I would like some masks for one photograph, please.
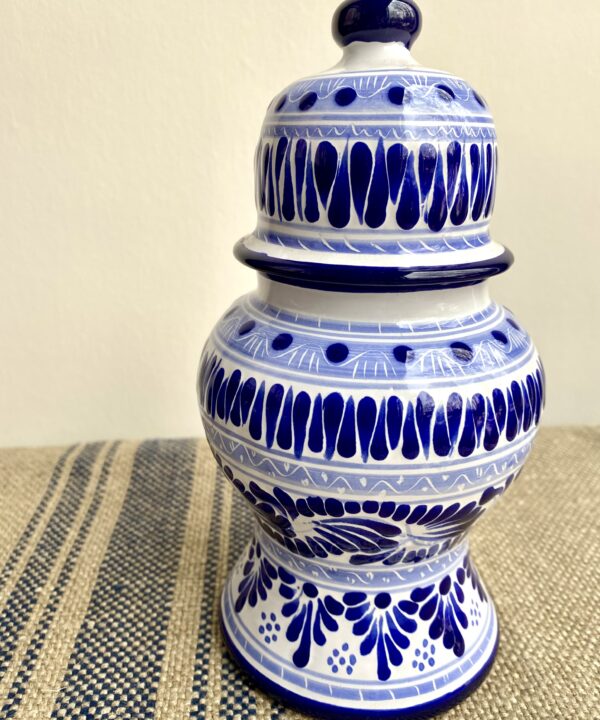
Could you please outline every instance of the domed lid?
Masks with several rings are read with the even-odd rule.
[[[496,134],[492,116],[483,98],[463,79],[419,66],[409,51],[421,28],[421,14],[414,0],[348,0],[338,8],[333,21],[334,38],[345,49],[341,62],[330,71],[296,82],[277,95],[269,107],[256,154],[257,229],[235,246],[238,259],[278,281],[315,288],[366,292],[425,289],[473,284],[509,268],[512,254],[491,240],[489,227],[494,205],[497,164]]]

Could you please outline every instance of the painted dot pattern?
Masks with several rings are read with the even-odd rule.
[[[398,85],[391,88],[388,93],[388,98],[391,103],[399,106],[404,104],[406,92],[403,86]]]
[[[304,95],[299,104],[299,108],[303,113],[309,110],[317,103],[318,97],[315,92],[311,92]]]
[[[446,100],[450,101],[455,99],[456,95],[454,91],[448,86],[443,84],[437,84],[436,88],[441,97]]]
[[[238,332],[238,336],[244,336],[250,333],[256,326],[255,321],[251,320],[245,322],[239,327]]]
[[[342,109],[354,104],[358,99],[358,92],[352,87],[343,87],[333,94],[333,103]],[[385,97],[390,104],[397,106],[401,106],[410,102],[410,97],[406,87],[400,84],[392,86],[386,93]],[[305,93],[298,103],[297,108],[302,112],[306,112],[312,109],[320,102],[332,102],[328,97],[320,98],[317,92],[311,91]],[[442,83],[431,86],[441,99],[450,102],[457,100],[456,92],[449,85]],[[462,100],[467,106],[474,101],[481,109],[488,110],[487,103],[480,94],[472,90],[472,97],[463,98]],[[291,109],[290,100],[287,95],[283,95],[274,105],[274,113],[281,113],[286,107]],[[361,100],[368,102],[371,98],[367,97]]]
[[[273,339],[272,346],[273,350],[278,351],[282,351],[288,349],[292,345],[293,341],[293,336],[288,333],[282,333]]]
[[[473,349],[467,344],[462,342],[456,342],[450,345],[452,351],[454,355],[457,360],[464,363],[468,363],[472,361],[474,357]]]
[[[340,343],[336,343],[329,346],[326,351],[326,356],[329,361],[334,364],[339,364],[343,362],[348,358],[349,354],[349,349],[346,344]]]
[[[436,649],[434,644],[427,639],[423,639],[422,647],[415,650],[414,658],[412,662],[412,667],[420,672],[422,672],[435,666],[435,659]]]
[[[414,353],[413,349],[409,346],[401,345],[394,348],[393,353],[394,357],[398,363],[402,364],[406,364],[414,359]]]
[[[339,364],[345,361],[350,355],[350,349],[345,343],[334,343],[326,348],[325,354],[329,362],[333,364]],[[466,364],[472,362],[474,355],[472,347],[465,342],[455,342],[449,346],[456,360]],[[405,365],[414,362],[416,355],[415,349],[407,345],[400,345],[392,348],[391,353],[398,364]],[[281,352],[290,348],[294,342],[294,337],[289,333],[279,333],[271,342],[272,349],[277,352]],[[500,330],[492,330],[491,335],[493,340],[505,347],[509,346],[510,342],[506,333]],[[250,319],[239,326],[238,335],[243,336],[251,332],[257,324]],[[514,329],[521,330],[514,321],[507,319],[508,324]],[[236,309],[232,309],[225,317],[230,316]]]
[[[350,647],[348,643],[344,643],[340,649],[336,648],[327,659],[327,664],[333,674],[345,673],[348,677],[352,675],[357,662],[357,657],[355,653],[350,652]]]
[[[336,93],[335,98],[335,102],[338,106],[342,107],[346,107],[354,103],[357,98],[357,92],[352,88],[343,88]]]
[[[508,340],[507,336],[502,332],[497,330],[493,330],[495,331],[492,331],[492,337],[497,341],[503,345],[507,345],[509,341]]]
[[[262,623],[259,627],[259,634],[263,636],[264,640],[267,645],[277,642],[281,630],[281,626],[277,621],[277,617],[274,612],[269,615],[262,611],[261,616]]]

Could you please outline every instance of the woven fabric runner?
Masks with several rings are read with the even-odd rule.
[[[0,719],[99,718],[178,720],[185,718],[256,718],[268,720],[301,718],[258,692],[225,654],[219,631],[219,596],[225,577],[251,534],[251,516],[220,475],[204,441],[179,440],[97,444],[62,449],[0,450]],[[530,463],[513,490],[473,531],[473,554],[497,603],[501,624],[501,644],[497,660],[487,681],[475,694],[442,717],[489,720],[600,719],[600,501],[600,430],[543,430]]]

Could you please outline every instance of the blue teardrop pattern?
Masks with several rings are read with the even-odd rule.
[[[405,403],[394,395],[376,400],[368,396],[357,399],[334,392],[312,398],[304,389],[296,395],[293,389],[276,382],[268,389],[263,381],[259,388],[255,378],[242,379],[242,372],[237,368],[227,377],[221,361],[216,355],[203,362],[199,380],[199,399],[206,413],[222,424],[242,428],[247,426],[251,438],[257,442],[262,440],[267,448],[277,447],[286,451],[292,450],[296,458],[302,458],[307,445],[310,452],[331,459],[336,453],[343,458],[350,459],[359,456],[365,464],[370,461],[382,462],[393,452],[399,452],[406,460],[415,460],[420,457],[450,457],[456,453],[463,458],[470,457],[478,448],[490,453],[497,448],[502,438],[510,442],[539,424],[544,401],[544,380],[540,367],[520,381],[513,381],[509,388],[493,388],[491,396],[485,397],[480,393],[465,397],[453,391],[445,402],[436,402],[427,392],[421,392],[416,399]]]
[[[416,411],[417,423],[421,440],[421,444],[426,459],[428,459],[430,450],[432,420],[435,409],[435,404],[433,399],[428,393],[422,392],[417,399]]]
[[[309,147],[308,155],[308,159],[306,175],[306,199],[305,214],[306,220],[310,223],[316,223],[320,218],[320,214],[314,177],[313,168],[312,154]]]
[[[359,223],[375,230],[385,224],[392,209],[396,215],[396,224],[407,232],[422,222],[435,234],[450,225],[458,227],[469,221],[477,222],[490,217],[493,211],[497,168],[497,150],[491,142],[462,144],[457,141],[435,144],[426,141],[415,153],[402,143],[396,142],[387,147],[381,138],[374,147],[363,141],[347,141],[344,147],[338,148],[328,140],[316,142],[301,138],[291,139],[282,137],[258,148],[256,162],[256,200],[259,211],[285,222],[297,221],[315,223],[325,216],[333,228],[342,229],[350,224],[354,213]]]
[[[489,397],[486,404],[487,409],[484,438],[484,448],[489,452],[493,451],[499,443],[500,435],[491,401],[490,401]]]
[[[277,433],[277,443],[280,448],[284,450],[290,450],[292,446],[292,412],[294,397],[292,388],[289,388],[286,395]]]
[[[312,418],[311,420],[309,434],[309,449],[316,454],[321,454],[323,450],[323,406],[321,394],[318,394],[314,401]],[[304,449],[300,449],[300,454],[296,454],[296,457],[300,458]]]
[[[336,177],[328,216],[332,226],[340,229],[346,227],[350,221],[351,214],[350,191],[349,166],[348,159],[348,146],[346,146],[341,162],[339,171]]]
[[[396,450],[400,442],[403,414],[403,406],[402,401],[397,397],[393,396],[388,399],[387,416],[387,423],[388,435],[391,451]]]
[[[381,401],[376,425],[371,443],[370,452],[372,458],[377,461],[382,461],[386,459],[389,453],[386,438],[386,400]]]
[[[340,393],[335,392],[330,394],[324,399],[323,406],[323,411],[325,434],[325,455],[326,459],[331,459],[335,453],[339,429],[344,409],[344,400]]]
[[[358,416],[357,418],[362,458],[365,463],[368,461],[372,437],[377,415],[377,406],[375,401],[371,397],[367,397],[360,400],[358,407]]]
[[[368,226],[373,229],[380,227],[385,223],[387,212],[387,207],[389,200],[389,187],[387,171],[385,148],[381,138],[377,145],[373,175],[369,192],[367,208],[365,216],[365,221]]]
[[[528,431],[531,425],[532,420],[533,416],[530,397],[527,388],[523,385],[521,385],[523,401],[523,424],[522,426],[524,431]]]
[[[316,151],[314,165],[316,185],[318,190],[322,205],[326,208],[328,204],[331,190],[337,173],[338,159],[338,153],[334,146],[328,141],[324,141],[319,144]]]
[[[485,154],[482,147],[477,152],[479,158],[478,163],[479,168],[478,173],[476,189],[474,193],[474,200],[472,210],[472,217],[475,222],[479,221],[483,212],[486,194],[486,180],[485,173],[486,169],[485,164]],[[478,146],[472,146],[473,149]]]
[[[266,185],[266,201],[268,208],[269,215],[273,217],[275,213],[275,193],[273,179],[273,152],[271,151],[268,155],[268,161]]]
[[[491,202],[492,184],[494,173],[494,148],[489,144],[485,146],[486,168],[485,202],[485,207],[482,211],[485,217],[487,216]]]
[[[300,457],[303,453],[307,432],[307,425],[310,413],[311,405],[310,396],[305,391],[301,391],[297,396],[294,402],[293,413],[294,456]]]
[[[475,430],[477,445],[478,448],[481,444],[482,435],[485,424],[486,412],[486,406],[484,397],[480,393],[474,395],[471,401],[472,407]]]
[[[404,180],[401,191],[400,200],[397,212],[397,224],[404,230],[411,230],[416,226],[420,218],[421,210],[419,196],[419,190],[417,184],[415,172],[415,160],[414,155],[411,151],[407,164],[407,167]]]
[[[228,422],[230,418],[234,401],[237,396],[241,378],[241,373],[239,370],[235,370],[230,379],[227,388],[225,399],[225,421]]]
[[[464,458],[471,456],[475,450],[477,444],[477,440],[475,430],[474,413],[470,403],[466,405],[464,426],[459,445],[459,455]]]
[[[346,404],[337,445],[338,454],[342,457],[350,459],[356,455],[356,426],[354,400],[350,397]]]
[[[280,410],[284,394],[284,387],[280,384],[276,384],[271,387],[267,396],[266,405],[266,444],[267,448],[271,448],[274,442]]]
[[[295,204],[294,189],[292,177],[291,157],[292,153],[292,143],[289,143],[286,154],[285,159],[284,184],[283,197],[282,214],[286,221],[292,221],[295,217]]]
[[[261,172],[259,187],[260,202],[259,206],[261,210],[266,210],[267,194],[267,179],[270,163],[270,155],[271,149],[269,145],[263,148]]]
[[[403,442],[402,453],[404,457],[410,460],[416,459],[420,454],[420,449],[415,422],[415,411],[412,403],[409,403],[407,409],[406,418],[403,431]]]
[[[263,410],[265,390],[265,382],[263,381],[260,386],[257,396],[252,408],[249,427],[250,436],[256,441],[260,441],[262,436],[262,426]]]
[[[419,181],[421,196],[421,204],[425,203],[430,193],[434,178],[435,169],[437,164],[437,157],[438,155],[436,147],[429,143],[425,143],[420,147],[419,158]],[[427,217],[424,218],[427,222]]]
[[[242,423],[241,416],[241,402],[242,394],[241,392],[237,392],[233,401],[229,419],[235,427],[240,427]]]
[[[433,434],[433,442],[437,454],[442,457],[447,457],[451,452],[451,447],[446,416],[442,407],[438,407],[435,418]]]
[[[219,418],[223,420],[225,419],[225,400],[226,392],[228,384],[228,380],[224,380],[220,388],[218,395],[217,403],[217,407],[216,411]]]
[[[436,165],[432,204],[428,216],[428,224],[430,229],[434,232],[438,232],[442,230],[446,223],[448,215],[448,207],[446,193],[446,188],[443,169],[443,157],[439,155]]]
[[[389,184],[389,189],[391,202],[396,205],[406,170],[408,158],[408,150],[403,144],[396,143],[389,148],[387,154],[387,165]]]
[[[464,224],[468,218],[470,202],[469,197],[469,187],[467,175],[467,162],[464,156],[461,163],[460,177],[456,194],[452,207],[451,216],[451,221],[454,226],[460,226]]]
[[[217,411],[217,399],[221,385],[223,381],[225,374],[224,369],[220,368],[217,373],[215,377],[214,382],[211,387],[208,394],[208,404],[212,417],[214,418]]]
[[[462,155],[462,147],[460,143],[456,141],[452,141],[448,147],[447,152],[447,163],[448,173],[447,192],[448,204],[451,208],[453,205],[457,181],[461,167]]]
[[[502,434],[505,428],[506,424],[507,402],[503,392],[496,388],[493,392],[493,403],[497,426],[500,434]]]
[[[244,384],[240,394],[241,425],[245,425],[247,423],[250,412],[256,391],[256,380],[253,378],[249,378]]]
[[[507,412],[506,433],[506,437],[509,442],[513,441],[517,435],[519,430],[519,424],[515,407],[513,396],[510,388],[507,392]]]
[[[450,396],[446,405],[446,413],[448,420],[448,427],[451,450],[455,447],[458,441],[459,431],[463,414],[463,398],[457,393],[452,393]]]
[[[299,220],[304,221],[303,204],[302,200],[304,189],[304,181],[306,173],[307,147],[307,142],[303,139],[299,139],[296,145],[295,158],[295,176],[296,198]]]
[[[277,208],[280,220],[283,220],[282,207],[282,200],[280,188],[281,173],[288,145],[288,141],[286,137],[281,137],[277,145],[275,167],[275,183],[277,204]]]
[[[371,152],[368,146],[362,142],[358,142],[353,147],[351,153],[351,182],[354,205],[360,224],[363,224],[368,190],[370,185],[373,166],[373,160]]]

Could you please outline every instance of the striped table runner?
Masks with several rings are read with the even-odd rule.
[[[218,614],[220,591],[226,576],[251,534],[251,517],[218,471],[204,441],[170,440],[91,444],[62,449],[0,450],[0,719],[78,718],[179,720],[185,718],[300,718],[258,692],[227,656],[221,642]],[[600,718],[600,652],[598,606],[600,602],[599,535],[600,430],[556,430],[543,431],[532,462],[509,497],[475,531],[474,553],[498,605],[503,629],[499,656],[490,678],[476,694],[443,717],[480,719]]]

